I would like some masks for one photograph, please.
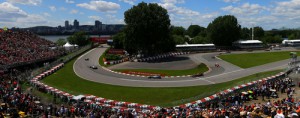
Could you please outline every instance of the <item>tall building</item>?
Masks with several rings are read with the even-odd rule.
[[[75,18],[73,25],[75,29],[78,29],[79,27],[79,23]]]
[[[104,24],[103,23],[101,28],[103,28],[100,30],[105,31],[106,31],[106,25]]]
[[[69,21],[67,19],[65,22],[65,28],[68,29],[69,27]]]
[[[99,30],[100,29],[101,29],[102,24],[103,23],[98,20],[96,20],[95,23],[95,29]]]

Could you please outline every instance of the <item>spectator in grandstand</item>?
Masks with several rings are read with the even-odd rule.
[[[22,63],[31,63],[40,60],[44,60],[53,58],[58,56],[62,54],[61,52],[55,49],[51,49],[50,47],[56,46],[53,42],[43,39],[32,33],[24,31],[20,31],[18,32],[0,32],[0,65],[10,65]]]
[[[49,118],[53,116],[60,117],[92,117],[90,118],[107,117],[115,118],[120,117],[134,118],[143,117],[152,117],[156,118],[161,117],[169,117],[176,118],[187,117],[191,118],[195,117],[214,118],[223,118],[227,117],[234,118],[240,117],[244,118],[248,117],[250,118],[255,117],[298,117],[300,112],[300,101],[295,100],[292,94],[294,93],[292,87],[286,87],[285,91],[290,88],[290,92],[288,97],[277,100],[271,100],[272,96],[275,91],[270,91],[281,85],[288,86],[292,83],[292,79],[277,79],[270,81],[265,81],[257,84],[247,89],[247,93],[244,92],[240,93],[236,92],[230,95],[222,95],[214,100],[204,103],[196,104],[185,107],[176,107],[156,109],[144,110],[137,108],[126,109],[121,107],[112,107],[104,105],[98,105],[81,102],[72,102],[68,105],[43,104],[39,102],[41,98],[22,92],[17,78],[11,77],[7,75],[0,76],[0,91],[2,103],[8,104],[0,107],[0,113],[13,115],[15,117],[19,117],[18,111],[21,111],[31,117],[42,117]],[[270,93],[270,99],[265,103],[253,103],[248,105],[245,103],[251,102],[250,96],[259,98],[259,96],[265,95]]]

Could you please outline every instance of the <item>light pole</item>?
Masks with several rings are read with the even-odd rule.
[[[252,26],[252,40],[254,40],[254,26]]]

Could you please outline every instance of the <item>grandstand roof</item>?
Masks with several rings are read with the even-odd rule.
[[[261,41],[257,40],[240,40],[233,42],[236,43],[243,44],[252,43],[263,43]]]
[[[191,47],[204,46],[216,46],[213,44],[184,44],[182,45],[176,45],[176,47]]]
[[[294,40],[284,40],[283,39],[282,44],[289,43],[300,42],[300,39],[296,39]]]

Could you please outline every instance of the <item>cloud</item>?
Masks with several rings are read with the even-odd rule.
[[[196,11],[191,10],[183,7],[179,7],[174,4],[175,3],[169,2],[171,3],[159,3],[159,5],[168,10],[169,13],[172,13],[182,15],[190,16],[199,15],[200,13]]]
[[[56,7],[54,6],[49,6],[49,9],[54,12],[55,10],[56,12]]]
[[[0,21],[14,21],[16,19],[20,18],[27,17],[28,14],[19,8],[15,6],[10,3],[6,2],[4,2],[0,4],[0,10],[1,8],[0,15]]]
[[[29,14],[25,12],[21,9],[20,8],[13,5],[13,4],[6,2],[4,2],[0,4],[0,10],[1,8],[0,15],[0,25],[4,25],[8,27],[24,27],[41,25],[48,24],[54,24],[50,22],[49,21],[49,20],[43,17],[49,15],[48,13],[43,13],[43,15],[33,14]]]
[[[40,15],[32,14],[30,14],[26,17],[17,19],[16,22],[19,23],[32,24],[30,25],[34,24],[32,25],[41,24],[46,24],[48,20],[42,16]]]
[[[133,4],[137,1],[135,0],[118,0],[126,3],[127,3],[131,5],[135,5]]]
[[[263,15],[265,16],[253,17],[244,17],[240,16],[236,18],[238,19],[240,25],[243,27],[252,27],[253,25],[256,26],[260,26],[264,28],[265,30],[272,29],[278,27],[283,27],[279,25],[282,25],[282,21],[281,23],[280,18],[274,16],[268,15]]]
[[[159,2],[158,4],[164,8],[167,9],[171,22],[172,25],[178,26],[182,26],[186,28],[190,25],[193,24],[197,24],[203,26],[205,26],[220,14],[218,12],[208,13],[201,13],[198,11],[192,10],[188,8],[184,7],[178,6],[178,4],[184,4],[185,2],[185,0],[161,0],[160,4]]]
[[[224,2],[229,3],[236,3],[240,1],[241,0],[223,0]]]
[[[59,10],[64,11],[66,11],[68,9],[64,7],[60,7]]]
[[[72,0],[65,0],[66,3],[70,3],[71,4],[76,3]]]
[[[105,20],[106,18],[105,22],[106,20],[105,24],[125,24],[124,19],[120,18],[122,19],[116,17],[116,15],[107,14],[106,16],[105,14]]]
[[[163,4],[164,3],[175,4],[181,3],[185,3],[185,0],[161,0]]]
[[[99,16],[88,16],[88,18],[95,20],[98,20],[103,19]]]
[[[89,3],[85,3],[77,4],[76,6],[91,10],[97,11],[100,12],[116,12],[119,8],[120,10],[120,5],[116,3],[112,2],[109,2],[101,0],[96,0],[98,1],[90,1]]]
[[[300,12],[300,0],[292,0],[288,1],[282,2],[277,2],[276,5],[277,5],[274,9],[273,11],[272,9],[272,14],[275,15],[280,16],[291,17],[291,18],[299,16]]]
[[[259,5],[260,4],[254,4],[244,3],[244,4],[238,7],[229,6],[221,8],[224,11],[226,11],[234,15],[256,15],[260,13],[265,10],[268,10],[267,7]]]
[[[34,6],[41,4],[42,2],[42,0],[6,0],[11,3],[15,3],[27,5],[36,5]]]
[[[51,15],[49,13],[45,12],[42,14],[46,17],[50,17]]]
[[[76,14],[80,11],[73,9],[68,13],[72,14]]]

